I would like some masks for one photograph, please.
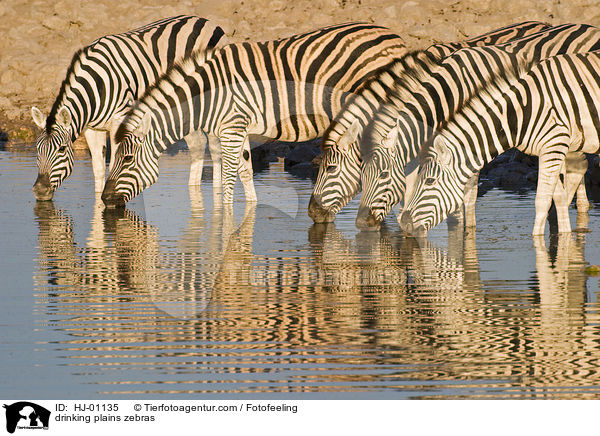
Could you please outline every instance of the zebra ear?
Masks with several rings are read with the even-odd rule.
[[[398,130],[397,126],[393,126],[395,127],[391,128],[386,136],[381,142],[381,144],[389,153],[394,154],[396,150],[396,144],[398,136]]]
[[[70,128],[72,119],[70,113],[66,107],[62,106],[58,111],[56,116],[56,120],[57,124],[58,124],[66,129]]]
[[[145,137],[148,132],[149,132],[151,124],[151,118],[149,113],[145,113],[142,118],[138,126],[134,129],[133,133],[137,138],[141,138]]]
[[[439,163],[444,166],[448,166],[451,161],[451,153],[443,138],[439,136],[434,139],[433,148],[436,153],[438,157]]]
[[[358,136],[360,128],[360,124],[358,120],[354,120],[351,125],[348,129],[341,137],[338,143],[338,145],[342,151],[346,151],[351,144],[355,142]]]
[[[34,123],[41,129],[45,129],[46,125],[46,117],[42,112],[42,111],[35,106],[31,108],[31,111]]]

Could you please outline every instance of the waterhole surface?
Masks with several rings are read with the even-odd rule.
[[[233,215],[213,206],[211,181],[204,181],[201,193],[187,189],[188,153],[162,157],[160,180],[131,203],[124,213],[106,212],[94,196],[91,164],[85,157],[77,159],[74,172],[50,202],[36,203],[31,188],[37,172],[34,152],[0,151],[0,288],[3,302],[0,309],[0,389],[6,398],[120,399],[135,398],[199,398],[360,399],[471,398],[600,398],[600,331],[599,278],[584,274],[587,264],[600,264],[600,205],[589,211],[590,232],[536,240],[531,237],[534,194],[517,195],[493,189],[477,201],[477,234],[464,236],[442,223],[424,242],[403,238],[393,216],[380,233],[359,234],[354,225],[357,200],[340,213],[334,226],[313,226],[306,212],[313,184],[286,174],[279,162],[255,175],[259,201],[255,208],[245,208],[241,189],[237,190]]]

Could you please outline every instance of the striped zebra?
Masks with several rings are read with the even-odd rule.
[[[401,217],[401,227],[409,233],[422,234],[442,221],[448,213],[461,205],[465,182],[485,164],[507,149],[515,147],[528,154],[539,156],[539,173],[535,205],[536,212],[532,235],[543,235],[547,214],[553,198],[556,204],[559,233],[571,231],[567,205],[583,173],[579,172],[577,180],[570,180],[564,170],[566,160],[584,153],[600,154],[600,51],[556,56],[536,64],[525,74],[507,70],[505,78],[499,78],[490,84],[476,97],[471,100],[434,138],[423,152],[422,159],[414,194]]]
[[[411,189],[412,182],[405,179],[405,166],[415,159],[421,148],[440,126],[485,85],[496,77],[516,68],[518,57],[528,57],[533,63],[557,54],[585,52],[600,48],[600,28],[584,25],[561,25],[501,46],[472,48],[459,51],[439,62],[434,59],[425,59],[418,68],[406,73],[376,115],[362,137],[361,148],[364,159],[361,179],[363,191],[356,222],[359,228],[378,228],[383,219],[394,205],[402,201],[405,191]],[[475,227],[474,206],[477,194],[477,174],[466,186],[465,208],[468,212],[465,221],[467,227]],[[582,182],[579,189],[578,202],[587,204],[585,186]],[[586,160],[582,154],[579,159]]]
[[[222,152],[222,199],[225,204],[233,203],[233,191],[237,169],[245,188],[247,201],[257,201],[253,186],[248,134],[283,141],[303,141],[321,136],[333,118],[340,110],[346,95],[355,91],[371,73],[407,52],[402,39],[385,28],[363,23],[345,23],[274,41],[231,44],[218,51],[204,65],[192,56],[174,67],[139,100],[123,122],[116,138],[120,145],[114,166],[103,192],[103,199],[107,205],[122,205],[158,179],[158,158],[167,146],[191,131],[200,130],[220,138]]]
[[[360,190],[360,173],[362,160],[358,143],[355,139],[360,138],[363,130],[369,123],[380,105],[392,91],[395,84],[402,76],[405,68],[414,68],[419,56],[440,58],[448,55],[461,48],[477,46],[499,44],[534,34],[550,27],[545,23],[530,21],[504,27],[476,37],[457,43],[437,44],[429,47],[425,52],[413,57],[408,57],[394,62],[370,78],[348,101],[324,134],[322,144],[323,153],[319,171],[309,205],[308,214],[317,223],[333,221],[335,214],[351,200]]]
[[[115,148],[114,135],[120,121],[134,101],[172,64],[194,50],[204,53],[225,43],[226,38],[222,29],[205,19],[193,16],[180,15],[175,17],[163,19],[125,33],[103,36],[75,53],[56,99],[47,118],[36,106],[32,108],[33,121],[43,130],[36,140],[38,171],[38,176],[33,188],[37,200],[51,200],[54,192],[71,173],[73,165],[73,143],[83,131],[91,154],[96,192],[102,192],[105,174],[104,148],[106,144],[106,133],[110,132],[112,144],[110,166],[114,161]],[[193,159],[190,184],[200,183],[206,137],[195,134],[186,138]]]

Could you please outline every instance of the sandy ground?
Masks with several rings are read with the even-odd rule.
[[[33,141],[35,129],[30,114],[31,105],[36,105],[46,112],[50,109],[74,51],[103,35],[122,32],[164,17],[180,14],[193,14],[213,20],[223,27],[233,41],[276,39],[331,24],[350,21],[366,21],[389,27],[403,37],[408,47],[412,49],[425,47],[432,43],[463,39],[504,25],[527,20],[538,20],[556,24],[570,22],[600,25],[600,2],[581,0],[555,0],[551,2],[524,0],[509,2],[502,0],[438,0],[416,1],[376,0],[209,0],[198,1],[181,0],[2,0],[0,6],[0,134],[7,135],[16,142]]]

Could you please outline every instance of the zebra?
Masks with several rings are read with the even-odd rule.
[[[425,60],[419,67],[405,74],[393,92],[383,104],[362,137],[361,150],[364,159],[361,177],[363,191],[356,223],[358,227],[376,229],[393,206],[401,201],[406,189],[411,189],[411,183],[405,180],[405,166],[416,157],[421,147],[446,120],[488,82],[508,69],[514,69],[520,56],[531,58],[532,63],[558,54],[584,52],[600,48],[600,29],[592,26],[567,24],[552,28],[518,41],[499,46],[463,49],[439,62],[435,60]],[[478,178],[476,174],[466,186],[465,201],[466,216],[464,224],[468,227],[475,227],[474,203],[476,199]],[[582,211],[587,201],[584,183],[579,187],[578,198]],[[580,154],[579,159],[585,162],[585,157]]]
[[[333,221],[335,214],[351,200],[360,190],[360,175],[362,158],[358,144],[354,139],[360,138],[362,131],[369,122],[394,85],[401,78],[405,68],[411,66],[412,57],[406,57],[390,64],[367,80],[355,94],[347,102],[342,110],[327,129],[322,140],[322,156],[319,170],[309,205],[308,214],[315,222],[320,223]],[[418,56],[430,56],[441,58],[448,55],[461,48],[485,45],[495,45],[524,37],[549,28],[549,24],[533,21],[529,21],[500,28],[479,36],[457,43],[435,44]],[[417,55],[415,62],[419,60]]]
[[[223,29],[206,19],[187,15],[181,15],[154,22],[128,32],[100,37],[74,54],[59,92],[47,117],[36,107],[32,108],[33,121],[42,131],[36,140],[38,176],[33,188],[37,200],[52,200],[55,191],[72,172],[73,162],[73,142],[84,132],[91,156],[96,192],[102,192],[105,174],[105,165],[103,150],[106,144],[106,131],[110,132],[112,144],[109,168],[114,161],[115,148],[114,135],[120,120],[134,101],[172,64],[194,50],[199,50],[208,56],[210,51],[225,44],[227,40]],[[192,157],[192,170],[190,174],[190,185],[200,183],[206,137],[195,134],[186,138]],[[211,142],[211,151],[215,148]]]
[[[532,66],[524,65],[525,72],[507,70],[506,77],[496,79],[467,104],[427,145],[423,152],[414,194],[400,218],[401,227],[407,232],[421,235],[442,221],[446,215],[461,204],[464,186],[467,180],[485,164],[507,149],[515,147],[526,153],[539,156],[539,173],[535,205],[536,212],[532,235],[543,235],[547,214],[553,198],[557,209],[559,233],[571,232],[568,210],[568,204],[585,170],[578,173],[577,178],[570,180],[564,169],[566,160],[587,153],[600,154],[600,117],[600,52],[557,55]]]
[[[402,38],[385,28],[365,23],[344,23],[274,41],[230,44],[218,51],[203,65],[191,56],[179,64],[147,91],[124,120],[117,134],[120,148],[103,193],[103,199],[107,205],[122,205],[158,179],[158,157],[166,146],[194,129],[220,137],[222,153],[222,200],[224,204],[233,203],[233,191],[237,169],[244,185],[247,201],[257,201],[253,186],[248,134],[284,141],[303,141],[321,136],[331,120],[339,111],[346,95],[353,92],[371,73],[407,52]]]

